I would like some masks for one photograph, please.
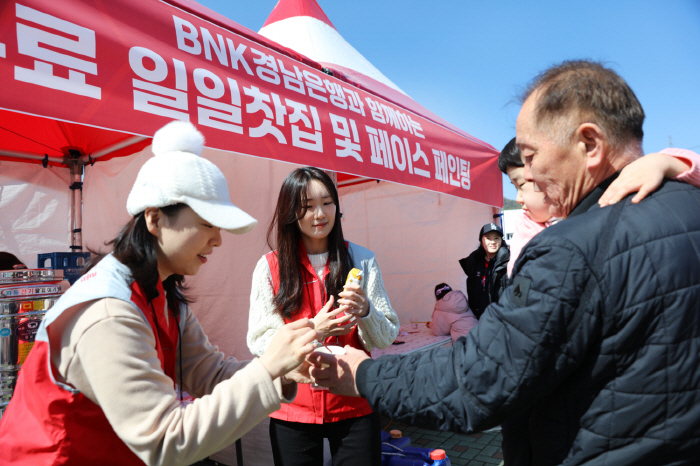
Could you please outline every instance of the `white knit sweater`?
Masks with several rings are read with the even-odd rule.
[[[362,283],[362,287],[370,302],[370,309],[368,315],[358,319],[359,337],[362,344],[368,352],[375,348],[384,348],[390,345],[396,338],[399,328],[399,320],[391,305],[385,289],[380,270],[375,258],[372,262],[368,275]],[[267,260],[264,256],[258,261],[253,274],[247,338],[248,347],[253,354],[259,356],[264,353],[278,329],[284,325],[284,320],[274,307],[274,290]],[[314,255],[308,254],[310,262],[319,277],[323,280],[323,273],[328,257],[328,253]]]

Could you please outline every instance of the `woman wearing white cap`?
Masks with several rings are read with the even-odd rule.
[[[225,178],[215,165],[199,156],[204,143],[202,135],[189,123],[174,122],[157,131],[153,143],[154,156],[141,169],[127,201],[127,209],[133,218],[110,243],[114,249],[86,274],[48,312],[37,335],[36,342],[21,371],[17,387],[0,425],[0,464],[7,465],[187,465],[222,449],[296,395],[296,384],[284,379],[284,374],[298,366],[313,349],[312,341],[320,337],[307,318],[285,326],[258,360],[242,362],[227,358],[211,345],[188,306],[182,282],[185,275],[195,275],[216,247],[221,245],[221,228],[237,235],[250,231],[258,222],[231,203]],[[182,389],[199,398],[190,404],[182,402]]]

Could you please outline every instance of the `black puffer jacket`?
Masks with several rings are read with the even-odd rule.
[[[510,252],[507,245],[503,244],[496,254],[490,278],[486,291],[481,287],[481,277],[478,276],[479,264],[484,262],[485,258],[485,252],[483,247],[479,247],[467,257],[459,260],[460,265],[467,276],[466,285],[469,306],[478,320],[490,303],[497,302],[507,285],[508,280],[507,273],[507,267],[510,257]]]
[[[538,234],[523,251],[514,268],[514,279],[498,303],[491,305],[467,337],[459,339],[451,349],[440,348],[403,356],[389,356],[363,362],[357,373],[357,386],[376,411],[406,422],[457,431],[478,431],[498,424],[531,408],[529,433],[534,465],[688,465],[700,462],[700,190],[671,180],[639,204],[631,204],[629,197],[614,206],[601,209],[596,203],[610,179],[585,199],[566,220]]]

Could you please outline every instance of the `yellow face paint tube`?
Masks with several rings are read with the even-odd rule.
[[[363,275],[362,271],[356,268],[352,268],[348,274],[345,285],[346,286],[350,284],[355,284],[360,285],[362,280]],[[353,315],[353,319],[350,320],[350,322],[355,322],[355,318]],[[351,313],[345,312],[346,315],[352,315]]]
[[[352,268],[354,269],[351,269],[347,277],[347,279],[345,285],[351,284],[355,284],[360,285],[363,276],[362,271],[356,268]]]

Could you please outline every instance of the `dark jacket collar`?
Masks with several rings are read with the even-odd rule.
[[[574,208],[567,218],[570,218],[586,212],[596,205],[603,194],[613,181],[619,176],[620,172],[617,172],[605,180],[596,187]]]
[[[507,246],[504,241],[501,247],[496,254],[495,259],[496,259],[494,269],[501,267],[505,267],[510,259],[510,251],[508,246]]]

